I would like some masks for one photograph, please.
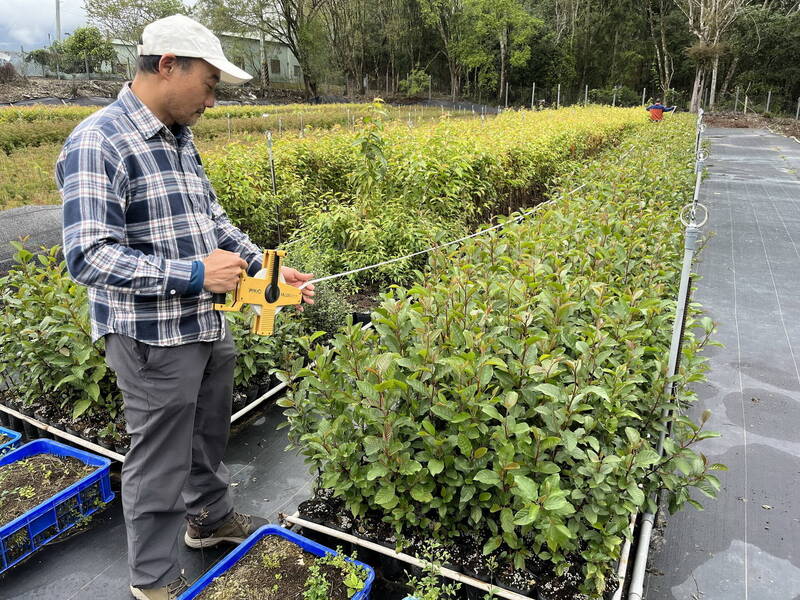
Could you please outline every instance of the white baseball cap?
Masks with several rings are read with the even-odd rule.
[[[253,77],[226,59],[219,40],[209,29],[185,15],[177,14],[153,22],[145,27],[142,34],[142,44],[138,44],[138,55],[160,55],[172,53],[180,57],[188,57],[201,58],[221,71],[220,78],[222,82],[238,84],[249,80]]]

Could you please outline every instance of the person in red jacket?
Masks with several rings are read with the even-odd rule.
[[[645,109],[650,113],[650,120],[653,122],[659,122],[663,120],[663,114],[666,112],[671,112],[676,110],[676,106],[668,107],[662,105],[660,99],[656,99],[654,104]]]

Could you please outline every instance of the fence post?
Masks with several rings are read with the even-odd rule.
[[[739,86],[736,87],[735,100],[734,113],[738,111],[739,91]]]
[[[748,104],[748,97],[749,96],[745,95],[744,108],[743,114],[745,114],[746,116]]]
[[[646,105],[645,104],[646,90],[646,86],[644,89],[643,87],[642,100],[642,106]]]
[[[535,94],[536,83],[534,81],[532,85],[531,105],[531,110],[534,110],[534,106]]]
[[[226,115],[227,117],[228,140],[232,139],[231,138],[232,131],[231,130],[231,117],[229,113]]]
[[[800,98],[799,96],[797,107],[795,120],[800,120]]]
[[[584,105],[588,105],[588,84],[586,84],[585,87],[584,101]]]
[[[429,91],[429,100],[431,100],[432,96],[432,77],[433,76],[429,75],[429,87],[428,85]]]
[[[557,87],[557,109],[560,108],[561,87],[561,86],[560,82]]]
[[[505,108],[508,108],[508,99],[509,87],[509,83],[510,82],[506,81],[505,98]]]
[[[765,112],[769,114],[769,110],[771,102],[771,97],[772,91],[770,90],[769,89]]]
[[[615,85],[613,89],[614,89],[612,101],[612,107],[615,107],[616,105],[617,90],[617,86]]]

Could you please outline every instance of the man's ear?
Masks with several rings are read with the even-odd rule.
[[[171,53],[162,54],[158,64],[160,75],[165,78],[170,79],[177,68],[177,58],[175,54]]]

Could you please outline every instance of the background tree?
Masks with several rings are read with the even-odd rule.
[[[84,70],[87,74],[91,72],[100,72],[103,61],[113,64],[117,60],[117,55],[110,41],[103,36],[99,29],[95,27],[79,27],[61,43],[60,53],[65,65],[70,65],[73,72]]]
[[[463,40],[463,34],[465,25],[464,4],[463,0],[419,0],[420,9],[424,22],[429,26],[435,29],[441,42],[441,50],[447,62],[450,79],[450,92],[453,99],[459,94],[462,71],[462,64],[459,54],[459,46]]]
[[[196,10],[206,18],[210,26],[216,31],[224,31],[247,34],[258,34],[262,48],[266,39],[272,39],[286,45],[300,64],[307,96],[317,96],[320,69],[324,62],[319,60],[315,52],[321,50],[319,36],[324,34],[320,23],[321,12],[330,0],[200,0]],[[262,81],[266,80],[265,69],[265,60],[262,59]]]
[[[696,61],[696,74],[692,88],[691,111],[696,112],[701,101],[709,69],[711,73],[709,107],[713,109],[715,101],[716,87],[720,57],[725,48],[722,44],[726,33],[739,16],[748,2],[747,0],[673,0],[687,19],[690,30],[697,39],[696,44],[690,48],[689,54]]]
[[[470,34],[468,42],[462,45],[462,53],[470,66],[483,69],[484,75],[494,67],[497,76],[489,78],[495,85],[495,91],[498,103],[503,103],[511,67],[524,67],[531,58],[531,47],[536,29],[543,24],[526,11],[517,0],[465,0],[467,20],[470,24]]]
[[[39,48],[27,53],[25,57],[25,61],[30,63],[32,62],[41,66],[42,72],[42,76],[45,77],[47,69],[56,69],[56,60],[51,48]]]
[[[130,44],[136,44],[140,39],[143,28],[152,21],[178,13],[189,14],[189,8],[180,0],[84,0],[84,9],[90,22],[98,26],[100,30],[112,38],[118,39]]]

